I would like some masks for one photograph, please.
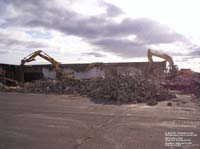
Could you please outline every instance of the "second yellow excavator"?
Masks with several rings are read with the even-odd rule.
[[[161,58],[162,58],[169,63],[168,67],[167,72],[170,76],[175,76],[178,70],[178,66],[174,64],[174,62],[171,56],[168,55],[158,51],[150,49],[148,49],[147,53],[148,61],[152,63],[153,62],[153,58],[151,57],[155,56]]]

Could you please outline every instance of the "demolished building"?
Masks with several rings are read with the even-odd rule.
[[[101,63],[79,64],[61,64],[62,71],[68,74],[73,74],[73,78],[61,79],[57,77],[56,72],[52,67],[52,65],[27,65],[22,67],[15,65],[0,65],[1,71],[1,76],[23,82],[13,88],[12,87],[2,86],[2,91],[10,92],[33,93],[45,93],[64,94],[68,94],[88,96],[92,100],[98,100],[103,101],[103,100],[121,103],[136,103],[145,102],[149,105],[155,105],[159,101],[167,100],[176,97],[167,91],[160,87],[159,83],[156,81],[158,77],[165,73],[166,67],[166,62],[157,62],[153,63],[143,62],[132,62],[128,63]],[[154,80],[152,76],[157,77]]]
[[[155,63],[151,64],[148,62],[135,62],[113,63],[95,63],[73,64],[62,64],[61,66],[65,73],[69,73],[73,74],[74,79],[84,79],[101,78],[105,78],[106,76],[113,75],[125,72],[133,72],[137,71],[145,76],[152,75],[156,75],[161,76],[164,72],[166,69],[166,63],[165,61],[163,62],[153,62]],[[22,68],[18,65],[0,64],[0,76],[8,78],[19,81],[23,81],[28,82],[35,80],[46,79],[56,79],[56,73],[54,69],[53,71],[52,65],[25,65],[22,70]]]

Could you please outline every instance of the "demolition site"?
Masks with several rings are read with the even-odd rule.
[[[36,51],[21,60],[21,65],[0,64],[0,114],[1,118],[0,123],[0,148],[37,148],[86,148],[103,148],[110,149],[115,148],[119,149],[124,148],[164,148],[166,132],[178,132],[182,131],[189,132],[195,132],[196,136],[191,139],[193,146],[191,148],[199,148],[200,132],[200,73],[187,69],[180,69],[175,64],[172,57],[159,51],[147,49],[147,62],[100,63],[68,64],[62,64],[41,50]],[[29,62],[34,61],[36,57],[40,57],[51,63],[47,65],[30,65]],[[165,61],[154,61],[152,57],[159,57]]]

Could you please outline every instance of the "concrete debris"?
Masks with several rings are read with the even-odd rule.
[[[3,83],[0,83],[0,91],[3,90],[4,86]]]
[[[172,106],[172,104],[173,103],[169,102],[168,101],[167,106]]]
[[[193,94],[197,97],[200,97],[200,77],[198,76],[186,77],[188,76],[178,76],[176,77],[171,80],[166,80],[161,83],[161,85],[165,88],[173,90],[179,90],[183,93],[188,94]]]
[[[19,86],[9,86],[2,83],[0,83],[0,91],[7,92],[19,92],[17,91],[22,90],[24,89]]]
[[[159,103],[158,102],[156,99],[149,99],[148,101],[147,99],[147,103],[146,101],[147,105],[153,106]]]
[[[166,91],[160,86],[156,84],[154,80],[146,79],[139,74],[133,74],[135,75],[127,74],[119,74],[121,75],[112,76],[105,78],[99,78],[87,80],[76,80],[72,79],[62,80],[39,80],[29,83],[25,83],[22,87],[17,89],[18,92],[22,92],[43,93],[70,94],[81,95],[85,95],[93,99],[105,100],[112,101],[119,103],[145,103],[145,102],[149,105],[156,105],[158,101],[168,100],[175,97],[175,95],[170,93]]]
[[[18,84],[19,83],[15,80],[8,78],[0,76],[0,81],[9,86],[17,86]]]
[[[200,79],[196,80],[193,82],[191,91],[195,96],[199,98],[200,96]]]

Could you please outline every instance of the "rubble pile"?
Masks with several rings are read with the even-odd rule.
[[[162,82],[161,83],[161,84],[164,88],[174,90],[178,90],[185,94],[194,94],[196,97],[200,97],[200,77],[196,76],[189,77],[185,76],[178,76],[170,80],[166,80]]]
[[[200,79],[199,78],[195,78],[197,79],[194,79],[192,84],[191,91],[195,96],[199,98],[200,96]]]
[[[0,91],[4,89],[4,87],[3,83],[0,82]]]
[[[68,79],[66,80],[38,80],[28,83],[23,84],[22,88],[21,88],[20,92],[24,92],[41,93],[58,93],[74,94],[78,94],[78,92],[76,91],[82,92],[80,91],[82,82],[79,80]]]
[[[145,102],[150,105],[155,105],[159,101],[165,100],[169,99],[174,98],[175,95],[170,94],[154,82],[156,81],[150,79],[146,79],[139,74],[134,75],[130,74],[122,74],[120,75],[112,76],[105,78],[101,78],[90,80],[75,80],[71,79],[63,80],[39,80],[29,83],[25,83],[22,88],[17,91],[23,92],[46,93],[51,93],[72,94],[85,95],[94,99],[102,99],[110,101],[114,101],[122,103],[126,103],[130,102],[137,103],[143,103]]]
[[[120,102],[136,102],[134,103],[140,102],[138,103],[146,102],[151,105],[152,104],[156,104],[158,100],[159,101],[165,100],[173,97],[170,94],[159,87],[160,86],[154,82],[156,81],[146,79],[142,77],[138,74],[133,76],[128,74],[122,74],[124,75],[120,75],[113,77],[107,78],[103,80],[98,80],[98,82],[93,84],[91,89],[88,93],[89,97],[104,99],[108,99]]]
[[[191,86],[193,83],[193,78],[191,77],[178,76],[171,79],[167,80],[165,80],[162,82],[161,83],[165,88],[173,90],[179,90],[185,93],[190,93],[191,91]]]

